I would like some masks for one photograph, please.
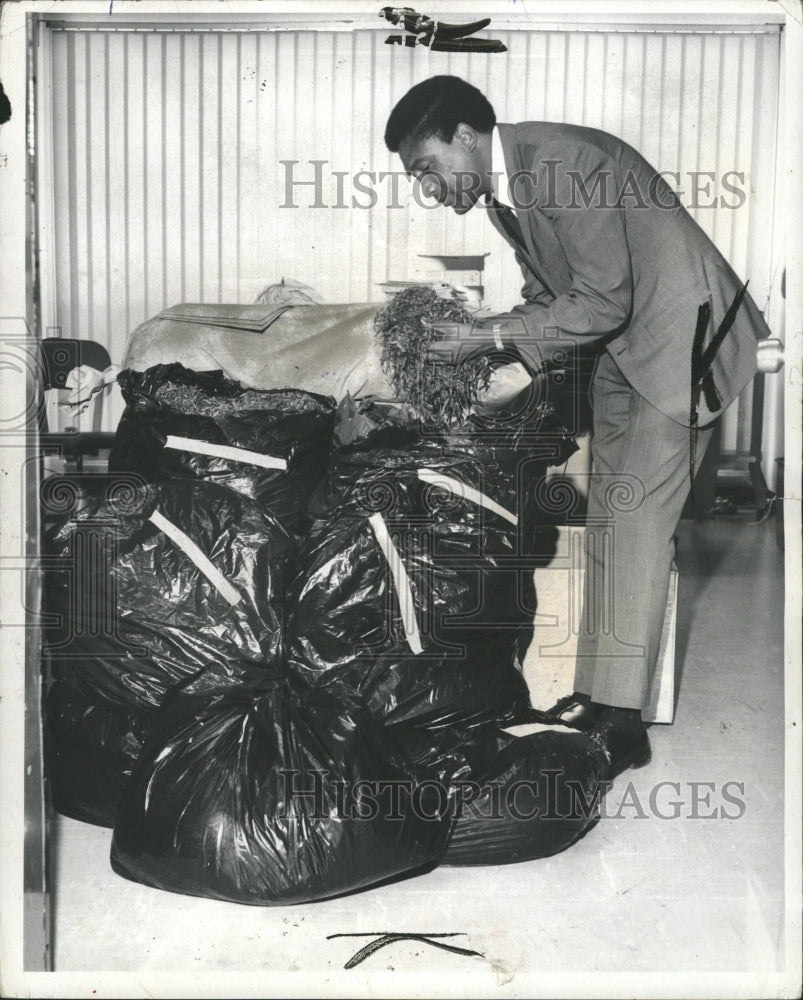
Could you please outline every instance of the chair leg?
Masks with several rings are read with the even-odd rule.
[[[756,505],[756,512],[755,517],[756,521],[760,521],[767,513],[775,494],[770,491],[767,486],[760,460],[756,458],[751,457],[748,463],[748,471],[754,493]]]

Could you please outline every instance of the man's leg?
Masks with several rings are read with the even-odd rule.
[[[674,551],[673,537],[689,488],[690,429],[669,419],[635,392],[606,352],[601,356],[593,383],[594,429],[592,440],[592,468],[586,532],[587,563],[583,613],[575,674],[575,693],[586,696],[577,713],[570,708],[562,714],[566,721],[591,723],[602,706],[639,710],[645,705],[657,659],[667,599],[670,566]],[[713,430],[710,426],[698,432],[697,465],[701,460]],[[597,708],[587,711],[588,700]]]
[[[657,659],[666,605],[675,531],[689,490],[690,430],[664,415],[633,390],[607,353],[601,356],[593,387],[594,431],[592,442],[592,468],[586,532],[587,565],[583,615],[576,668],[576,688],[602,704],[641,709],[645,705]],[[697,464],[701,461],[713,430],[710,426],[698,431]]]

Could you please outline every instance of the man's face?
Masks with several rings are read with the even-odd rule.
[[[466,214],[485,191],[485,183],[488,179],[484,173],[486,169],[480,149],[476,142],[476,133],[472,136],[465,131],[468,127],[460,125],[451,142],[447,143],[436,137],[416,140],[406,139],[400,144],[399,153],[406,172],[420,182],[422,191],[425,197],[434,199],[444,206],[452,208],[458,214]]]

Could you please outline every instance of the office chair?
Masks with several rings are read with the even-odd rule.
[[[42,366],[43,391],[65,388],[68,374],[77,366],[87,365],[100,371],[110,367],[110,357],[105,347],[93,341],[61,338],[46,338],[39,342]],[[69,460],[75,461],[79,472],[83,470],[83,458],[87,455],[97,456],[100,451],[111,448],[115,438],[114,432],[100,432],[101,409],[99,397],[94,406],[92,431],[67,430],[59,432],[51,432],[47,425],[46,407],[44,401],[40,411],[39,426],[39,439],[42,453],[57,451]]]

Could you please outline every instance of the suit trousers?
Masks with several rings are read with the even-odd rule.
[[[600,356],[590,390],[593,408],[592,463],[586,530],[586,566],[584,600],[575,671],[575,689],[604,704],[637,709],[646,707],[658,653],[665,612],[676,528],[689,490],[690,429],[662,413],[634,390],[606,350]],[[695,465],[697,469],[713,434],[713,424],[699,430]]]

